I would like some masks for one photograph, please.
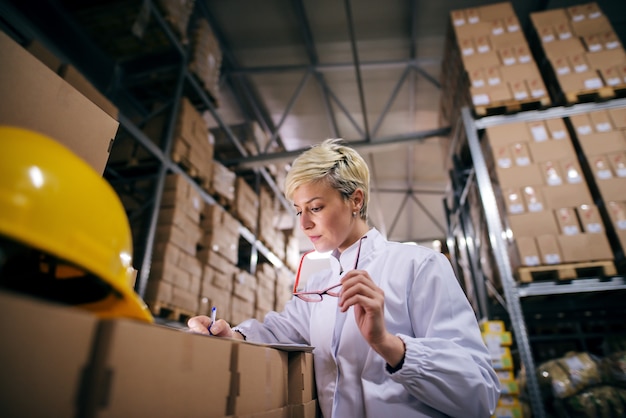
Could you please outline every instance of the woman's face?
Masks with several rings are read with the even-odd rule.
[[[294,206],[298,214],[301,228],[311,241],[318,252],[325,252],[337,249],[341,251],[348,247],[359,238],[357,229],[355,225],[359,218],[351,216],[354,211],[358,212],[358,202],[352,199],[348,200],[344,199],[339,192],[324,181],[302,184],[295,191],[293,195]],[[358,191],[354,193],[360,195]]]

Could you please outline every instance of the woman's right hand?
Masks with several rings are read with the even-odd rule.
[[[235,336],[230,326],[225,320],[221,319],[216,320],[214,324],[211,324],[211,318],[204,315],[192,317],[187,322],[190,331],[201,334],[223,337],[234,338]]]

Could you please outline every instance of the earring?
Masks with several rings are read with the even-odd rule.
[[[356,217],[357,212],[356,214],[356,212],[352,212],[352,217]]]

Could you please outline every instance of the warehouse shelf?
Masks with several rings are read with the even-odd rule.
[[[491,116],[476,119],[468,108],[462,108],[461,123],[454,133],[450,146],[450,195],[444,203],[448,220],[448,244],[456,273],[479,317],[483,319],[506,318],[510,321],[520,361],[526,371],[535,370],[535,360],[530,342],[539,344],[550,339],[581,341],[584,349],[591,340],[595,345],[600,337],[623,333],[623,326],[617,323],[617,331],[593,332],[577,324],[565,334],[535,335],[549,318],[551,324],[561,324],[565,321],[594,320],[598,317],[604,319],[610,314],[623,318],[624,309],[620,301],[626,293],[626,279],[621,275],[580,277],[572,280],[542,281],[523,283],[516,281],[506,242],[507,234],[501,208],[480,141],[479,132],[489,127],[508,123],[537,121],[554,118],[564,118],[593,111],[626,107],[626,99],[617,99],[606,102],[577,104],[565,107],[555,107],[542,110],[520,112],[515,114]],[[526,389],[534,417],[546,417],[538,381],[534,373],[527,373]],[[480,252],[486,246],[491,249],[492,265],[501,283],[497,286],[489,280],[490,274],[485,269],[484,253]],[[578,316],[572,313],[580,311],[584,312]]]
[[[247,151],[220,116],[214,100],[187,67],[189,49],[172,30],[153,1],[142,2],[142,7],[148,7],[151,16],[170,43],[171,51],[167,53],[167,60],[161,57],[162,67],[157,68],[154,61],[147,65],[140,60],[123,64],[116,63],[101,50],[63,8],[59,2],[53,1],[46,5],[46,23],[41,23],[41,16],[34,20],[30,19],[42,11],[23,11],[16,5],[0,2],[0,27],[22,41],[38,40],[62,60],[83,70],[88,79],[114,103],[120,111],[118,118],[120,129],[148,152],[153,159],[143,167],[133,167],[126,172],[108,167],[105,176],[111,183],[141,181],[149,177],[155,184],[148,203],[141,207],[142,214],[131,218],[149,218],[143,241],[135,244],[142,251],[135,255],[135,261],[140,264],[136,287],[139,294],[143,297],[150,272],[156,227],[165,178],[168,173],[175,173],[185,177],[206,203],[221,204],[193,179],[188,172],[172,160],[170,152],[180,99],[185,95],[191,96],[196,106],[208,112],[229,140],[242,156],[248,156]],[[136,97],[130,89],[145,80],[151,80],[159,71],[165,75],[167,88],[165,92],[159,91],[170,107],[164,134],[160,145],[146,135],[137,124],[137,119],[146,119],[151,116],[144,99]],[[242,263],[253,272],[260,256],[279,269],[288,269],[281,259],[272,252],[258,237],[255,232],[242,225],[240,229],[240,237],[250,244],[249,262]],[[252,169],[252,174],[270,188],[281,205],[288,210],[292,209],[271,175],[265,168]],[[197,8],[191,18],[198,19],[203,13],[202,8]],[[84,54],[72,53],[72,48],[77,46]],[[49,22],[63,22],[63,24],[53,24]]]

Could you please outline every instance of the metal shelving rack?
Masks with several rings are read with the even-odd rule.
[[[577,279],[564,284],[547,282],[519,283],[515,281],[511,262],[505,241],[506,233],[486,161],[480,143],[479,131],[491,126],[517,122],[527,122],[566,117],[598,110],[626,107],[626,98],[600,103],[587,103],[566,107],[555,107],[543,110],[522,112],[512,115],[500,115],[475,119],[469,108],[462,108],[460,126],[452,142],[452,154],[463,148],[470,153],[460,158],[471,158],[471,166],[461,173],[452,172],[452,190],[455,203],[445,202],[448,221],[448,246],[454,259],[461,262],[453,263],[460,279],[465,278],[466,292],[481,319],[491,319],[490,295],[502,306],[508,315],[521,362],[526,371],[526,389],[533,416],[539,418],[546,416],[539,384],[534,372],[535,364],[530,344],[529,332],[525,320],[522,302],[526,297],[620,291],[626,290],[626,279],[622,276],[606,278],[593,277]],[[470,187],[477,187],[483,216],[493,254],[494,264],[502,283],[502,294],[490,283],[481,272],[476,233],[477,226],[472,224],[467,198]],[[463,244],[460,249],[455,243],[458,238]]]
[[[169,41],[176,56],[174,65],[169,61],[169,71],[175,72],[170,101],[171,106],[159,146],[141,130],[115,99],[120,99],[126,107],[140,106],[124,87],[124,78],[134,76],[126,73],[118,66],[109,61],[76,23],[54,1],[50,2],[51,9],[46,12],[56,15],[48,20],[62,22],[55,26],[69,32],[82,51],[89,51],[90,56],[80,56],[80,62],[72,62],[71,45],[65,45],[50,38],[55,34],[38,27],[21,11],[9,2],[2,0],[0,4],[0,27],[14,36],[38,40],[65,62],[94,71],[86,75],[102,91],[107,91],[106,97],[114,97],[113,103],[121,109],[118,119],[122,130],[148,151],[158,165],[155,171],[147,174],[155,181],[149,204],[142,208],[142,215],[130,214],[129,218],[147,217],[149,221],[143,238],[141,254],[135,254],[135,260],[140,263],[136,286],[139,295],[144,296],[150,271],[160,205],[167,173],[181,174],[199,193],[206,203],[219,204],[214,197],[196,183],[186,171],[173,161],[170,155],[180,100],[186,90],[192,92],[222,130],[236,149],[245,157],[249,154],[244,147],[222,119],[213,100],[187,68],[189,50],[172,30],[152,1],[144,2],[143,7],[148,7],[151,16]],[[253,274],[260,254],[278,269],[286,268],[283,262],[257,238],[256,232],[240,225],[240,238],[250,245],[249,261],[245,265]],[[258,184],[262,179],[274,193],[283,207],[291,209],[269,172],[263,168],[253,169]],[[137,179],[109,171],[111,182],[132,182]],[[190,19],[207,18],[206,11],[198,6]],[[113,75],[103,77],[102,68]],[[140,173],[139,180],[146,179],[146,173]],[[149,115],[146,110],[137,111]],[[60,38],[69,36],[65,33]]]

